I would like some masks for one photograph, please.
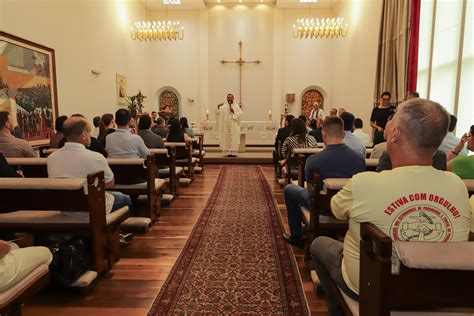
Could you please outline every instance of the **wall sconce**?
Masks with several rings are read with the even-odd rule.
[[[190,98],[187,98],[187,99],[189,103],[194,103],[195,100]]]
[[[101,74],[101,72],[97,70],[93,69],[91,71],[92,74],[97,76]]]

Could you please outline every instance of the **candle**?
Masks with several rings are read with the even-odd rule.
[[[209,109],[207,109],[206,112],[207,116],[209,113]]]
[[[271,117],[272,114],[272,111],[270,109],[268,113]]]

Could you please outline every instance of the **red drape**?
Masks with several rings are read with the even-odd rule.
[[[407,91],[409,92],[416,91],[417,85],[418,59],[419,36],[420,18],[420,4],[421,0],[412,0],[411,6],[410,27],[410,34],[409,53],[408,58],[407,81]]]

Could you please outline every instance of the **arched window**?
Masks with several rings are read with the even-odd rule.
[[[179,98],[176,92],[171,89],[164,89],[159,95],[159,100],[158,98],[159,105],[159,109],[160,111],[165,109],[165,107],[169,106],[173,112],[173,116],[175,117],[179,117]]]

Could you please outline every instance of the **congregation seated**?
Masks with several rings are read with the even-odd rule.
[[[107,158],[108,155],[104,147],[101,142],[100,142],[95,138],[91,136],[91,140],[89,145],[86,146],[87,149],[101,154],[105,157]],[[60,141],[58,145],[58,148],[62,148],[66,142],[67,141],[66,137],[63,137]],[[70,116],[73,117],[80,117],[84,119],[86,118],[81,114],[74,114]]]
[[[364,145],[370,144],[371,143],[370,138],[370,136],[362,130],[363,126],[363,122],[362,119],[358,118],[356,118],[354,122],[354,128],[353,135],[360,140],[360,142]]]
[[[138,124],[138,134],[143,140],[147,148],[165,148],[165,145],[162,137],[161,136],[156,134],[151,131],[152,120],[150,116],[146,114],[140,117]]]
[[[132,118],[131,113],[126,109],[118,109],[115,114],[115,122],[117,125],[117,129],[113,133],[106,135],[106,150],[109,158],[145,158],[151,153],[140,136],[131,133],[129,129]]]
[[[180,123],[182,128],[187,135],[191,138],[195,137],[194,136],[193,130],[190,127],[189,129],[188,121],[186,117],[181,117],[179,120]]]
[[[454,149],[448,154],[448,170],[453,172],[463,179],[474,179],[474,155],[466,156],[460,156],[460,153],[467,143],[467,149],[474,152],[474,125],[472,125],[469,132],[463,135],[461,139]]]
[[[106,188],[114,186],[114,176],[104,156],[92,151],[86,149],[90,143],[91,135],[90,137],[91,129],[90,125],[82,116],[72,116],[64,122],[63,131],[67,141],[63,147],[50,155],[47,160],[48,177],[53,178],[87,178],[87,174],[103,171]],[[129,197],[119,192],[107,191],[105,195],[106,205],[106,212],[107,214],[125,206],[131,206],[131,201]]]
[[[37,157],[37,155],[32,147],[26,140],[17,138],[11,134],[15,128],[15,125],[8,111],[0,111],[0,152],[6,157]]]
[[[299,207],[304,206],[309,209],[310,198],[313,187],[311,183],[315,172],[319,173],[321,180],[328,178],[350,178],[356,173],[365,171],[365,159],[354,151],[343,142],[344,135],[343,120],[336,116],[329,116],[324,122],[322,128],[323,139],[326,146],[321,152],[312,155],[306,160],[305,171],[305,177],[308,184],[306,188],[291,184],[287,185],[284,190],[284,195],[288,216],[288,221],[290,229],[290,235],[285,233],[283,236],[284,240],[293,245],[303,246],[303,242],[301,221],[302,221]]]
[[[49,266],[53,258],[51,252],[48,248],[40,246],[34,247],[19,248],[16,243],[0,240],[0,267],[2,273],[0,273],[0,294],[13,286],[25,278],[30,273],[41,265]]]
[[[361,157],[365,158],[366,152],[365,144],[360,141],[352,132],[354,125],[355,118],[353,114],[349,112],[344,111],[340,116],[344,123],[344,131],[345,135],[343,140],[345,144],[361,156]]]
[[[393,169],[382,173],[365,172],[353,176],[342,189],[331,199],[331,209],[336,218],[349,221],[349,229],[345,237],[344,243],[327,237],[317,237],[311,245],[311,256],[327,302],[330,315],[345,315],[337,299],[330,290],[334,281],[346,296],[356,301],[359,299],[359,290],[360,226],[362,222],[372,223],[393,240],[407,241],[446,242],[467,241],[471,227],[472,210],[468,198],[467,190],[463,181],[452,173],[436,170],[431,166],[433,155],[441,143],[448,129],[449,117],[446,111],[437,103],[422,99],[412,99],[401,104],[393,119],[386,124],[387,149],[392,161]]]
[[[290,157],[294,157],[293,149],[298,148],[317,148],[317,141],[313,136],[309,135],[305,123],[302,119],[298,118],[291,121],[290,125],[291,131],[290,136],[287,137],[282,146],[282,155],[284,160],[280,162],[283,166],[287,163],[286,158],[288,152]]]
[[[55,127],[56,133],[50,136],[50,148],[59,148],[59,143],[63,138],[64,136],[62,130],[63,124],[64,122],[67,118],[67,116],[63,115],[56,118],[55,123]]]
[[[116,131],[116,125],[113,114],[109,113],[104,113],[106,114],[103,114],[99,123],[99,133],[97,137],[98,141],[99,140],[105,149],[106,146],[106,137],[110,134]]]
[[[167,136],[166,137],[166,142],[189,142],[191,138],[184,132],[178,119],[172,118],[169,122],[169,131]]]
[[[455,149],[456,146],[460,143],[461,139],[455,136],[454,130],[456,129],[457,121],[457,120],[456,116],[452,115],[450,115],[450,121],[448,131],[439,148],[439,150],[445,152],[447,156],[451,151]],[[461,150],[457,151],[459,156],[466,156],[468,155],[468,151],[466,147],[465,146],[462,148],[458,148]]]

